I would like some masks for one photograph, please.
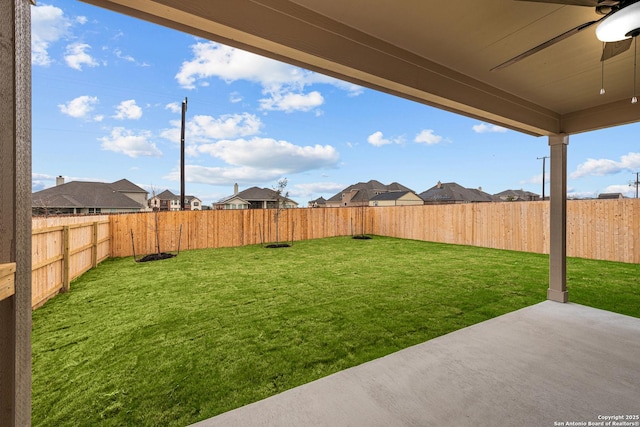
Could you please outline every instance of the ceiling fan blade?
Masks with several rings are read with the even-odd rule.
[[[567,5],[581,6],[592,7],[596,7],[598,4],[598,0],[515,0],[518,1],[536,2],[545,3],[549,3]]]
[[[614,57],[626,51],[630,48],[633,38],[630,38],[615,42],[609,42],[605,43],[601,58],[601,62],[606,60]]]
[[[582,31],[587,28],[597,23],[604,18],[604,17],[597,20],[588,22],[580,25],[557,36],[525,52],[491,69],[490,71],[498,71],[522,60],[538,52],[563,40]]]

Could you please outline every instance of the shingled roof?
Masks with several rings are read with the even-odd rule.
[[[229,200],[237,197],[244,200],[249,202],[262,201],[274,201],[274,202],[278,200],[278,195],[276,191],[271,189],[265,188],[261,188],[254,186],[239,192],[236,194],[222,198],[215,204],[222,204]],[[284,198],[285,201],[290,202],[296,205],[298,203],[288,198]]]
[[[352,191],[358,191],[351,199],[351,202],[367,202],[377,195],[382,193],[394,191],[413,191],[405,186],[396,182],[386,185],[376,180],[371,180],[367,182],[359,182],[344,189],[327,200],[327,202],[340,202],[342,199],[342,194],[351,192]]]
[[[145,190],[126,180],[121,180],[113,183],[73,181],[36,192],[32,194],[32,206],[39,208],[41,207],[50,209],[57,208],[97,208],[106,209],[110,208],[119,209],[143,209],[143,206],[124,194],[123,191],[128,192],[146,192]],[[135,191],[129,191],[134,188]]]
[[[509,189],[493,195],[497,197],[502,200],[507,201],[526,201],[539,200],[540,196],[538,194],[531,192],[522,190],[515,190]]]
[[[419,195],[425,202],[436,203],[453,203],[476,202],[489,202],[494,201],[494,198],[489,194],[477,189],[466,188],[454,182],[448,183],[439,183]]]
[[[369,200],[373,201],[388,201],[397,200],[409,193],[411,193],[411,191],[391,191],[389,192],[381,193],[377,195],[376,195]]]
[[[179,200],[180,196],[175,194],[169,190],[168,189],[160,193],[155,196],[156,197],[160,200]],[[190,203],[193,199],[197,199],[199,200],[196,196],[190,195],[185,195],[185,201],[186,203]]]
[[[122,179],[112,183],[109,185],[117,191],[131,193],[148,193],[147,191],[140,187],[134,184],[130,181],[126,179]]]

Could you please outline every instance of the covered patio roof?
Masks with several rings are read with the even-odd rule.
[[[571,134],[634,122],[640,120],[640,105],[630,103],[633,92],[633,48],[605,62],[605,95],[600,95],[602,80],[601,56],[603,45],[596,37],[594,25],[512,65],[493,71],[496,66],[548,40],[582,24],[602,18],[590,7],[512,0],[452,1],[445,2],[372,0],[331,1],[322,0],[105,0],[83,0],[96,5],[300,66],[358,84],[537,136],[563,133]]]

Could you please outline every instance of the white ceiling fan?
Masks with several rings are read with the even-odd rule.
[[[603,16],[599,19],[587,22],[571,29],[545,42],[514,57],[491,69],[491,71],[497,71],[514,64],[544,49],[597,24],[596,35],[604,44],[601,61],[607,60],[628,50],[633,39],[640,34],[640,0],[515,0],[522,1],[589,7],[594,7],[597,13]]]

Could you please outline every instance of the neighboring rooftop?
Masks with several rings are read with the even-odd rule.
[[[439,181],[436,185],[418,195],[427,203],[458,203],[481,202],[491,202],[495,200],[493,196],[479,189],[466,188],[454,182],[446,183],[442,183]]]
[[[325,197],[320,197],[316,199],[309,201],[308,204],[309,207],[325,207],[326,205],[326,199],[323,198]]]
[[[176,200],[180,199],[180,196],[175,194],[169,190],[168,189],[154,196],[161,200]],[[189,203],[192,199],[196,199],[198,197],[191,195],[185,195],[185,201]]]
[[[66,183],[59,177],[57,181],[58,185],[36,192],[32,194],[32,208],[47,211],[53,210],[63,213],[89,213],[84,210],[93,212],[105,210],[124,211],[140,211],[146,207],[132,198],[127,193],[147,195],[145,190],[125,179],[113,183],[74,181]]]
[[[503,201],[533,201],[540,200],[540,196],[538,194],[520,189],[521,190],[515,190],[509,189],[493,195]]]
[[[624,198],[624,195],[621,193],[602,193],[598,195],[598,199],[620,199]]]
[[[371,180],[367,182],[359,182],[344,189],[327,200],[328,204],[343,204],[343,195],[348,194],[350,195],[349,199],[346,203],[368,203],[374,197],[383,193],[397,191],[413,191],[409,188],[396,182],[386,185],[376,180]]]
[[[411,193],[411,191],[392,191],[388,192],[382,193],[376,195],[369,200],[373,201],[384,201],[397,200],[409,193]]]
[[[261,188],[254,186],[246,189],[242,191],[238,191],[237,183],[234,187],[234,194],[223,198],[214,203],[217,205],[226,204],[224,203],[235,198],[239,198],[250,203],[252,207],[259,207],[253,204],[257,202],[277,202],[279,197],[277,191],[267,188]],[[280,198],[289,204],[297,206],[299,204],[290,198],[280,196]]]

